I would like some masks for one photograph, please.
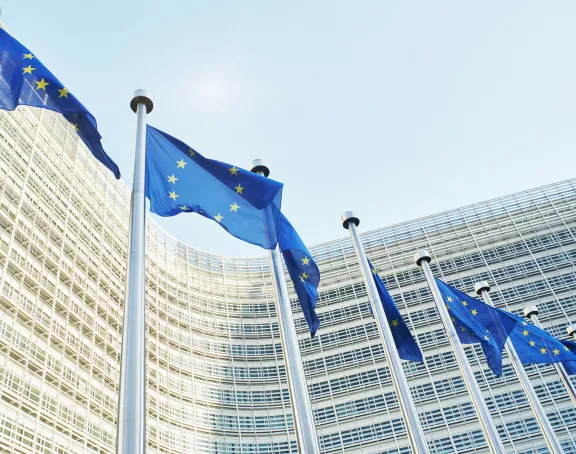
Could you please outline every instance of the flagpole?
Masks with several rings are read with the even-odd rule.
[[[342,216],[343,227],[349,230],[361,268],[370,302],[387,360],[392,379],[392,382],[399,400],[399,404],[406,427],[412,449],[415,454],[425,454],[429,453],[425,436],[411,395],[410,388],[406,379],[390,327],[369,266],[366,255],[357,231],[357,227],[360,222],[353,211],[346,211]]]
[[[152,111],[153,105],[150,93],[146,90],[136,90],[130,105],[137,116],[134,174],[130,206],[129,242],[124,311],[117,427],[116,454],[144,454],[146,450],[146,360],[145,329],[145,171],[146,115]]]
[[[286,281],[278,245],[273,249],[268,251],[269,260],[272,272],[275,295],[276,310],[277,314],[287,378],[292,407],[295,430],[300,453],[307,454],[320,454],[317,434],[300,352]],[[270,172],[262,159],[256,159],[252,161],[251,171],[268,178]],[[268,211],[264,211],[266,225],[270,223]]]
[[[505,345],[511,360],[512,365],[518,377],[523,390],[527,398],[551,453],[554,454],[561,454],[564,452],[560,442],[557,437],[529,379],[515,348],[511,340],[508,338]],[[490,294],[490,286],[486,281],[482,281],[475,284],[474,288],[477,294],[481,296],[488,305],[494,307]]]
[[[559,375],[569,394],[575,406],[576,404],[576,388],[571,381],[569,376],[564,367],[561,363],[553,363],[553,365]],[[532,305],[524,308],[524,316],[532,321],[535,326],[542,329],[542,327],[538,318],[539,311],[536,305]]]
[[[416,264],[422,267],[431,291],[438,311],[452,347],[464,380],[470,394],[482,428],[486,442],[492,454],[506,454],[505,450],[493,420],[484,400],[478,384],[468,362],[463,348],[444,302],[429,265],[431,258],[430,254],[424,250],[418,250],[414,257]]]

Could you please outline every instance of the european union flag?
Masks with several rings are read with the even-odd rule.
[[[575,363],[576,359],[576,344],[573,342],[559,340],[542,329],[535,326],[520,317],[498,309],[500,311],[515,319],[517,324],[510,335],[510,339],[523,365],[524,364],[537,364],[563,362],[568,372],[572,374],[576,373]]]
[[[512,315],[477,300],[436,278],[436,281],[459,337],[460,341],[464,344],[480,343],[486,357],[488,365],[497,376],[502,374],[502,353],[506,340],[515,327],[517,320]]]
[[[414,339],[408,327],[404,321],[398,309],[380,277],[370,261],[368,261],[387,319],[389,322],[394,341],[400,357],[405,360],[409,360],[419,362],[423,362],[423,355],[418,345]]]
[[[568,375],[576,375],[576,361],[563,361],[562,363]],[[563,346],[565,347],[576,356],[576,342],[570,341],[562,341]]]
[[[268,249],[273,249],[279,241],[277,235],[283,185],[273,180],[225,163],[207,158],[179,140],[153,127],[148,125],[146,147],[146,195],[150,201],[150,211],[161,216],[172,216],[186,212],[194,212],[214,221],[234,236],[247,242]],[[266,222],[265,210],[271,214],[271,222]]]
[[[172,216],[182,213],[197,213],[216,222],[236,238],[269,249],[274,249],[278,243],[294,286],[307,322],[313,337],[318,329],[319,321],[315,311],[320,276],[318,268],[296,231],[280,211],[283,185],[278,182],[234,166],[204,157],[198,152],[181,141],[151,126],[147,126],[146,157],[146,195],[150,201],[150,210],[161,216]]]
[[[304,315],[311,332],[311,336],[314,337],[319,327],[319,320],[315,311],[316,303],[318,296],[318,287],[320,279],[320,274],[317,266],[306,247],[297,233],[285,216],[281,212],[281,219],[279,225],[279,238],[278,243],[295,289]]]
[[[61,113],[73,126],[94,157],[112,171],[118,180],[120,176],[120,172],[117,166],[105,152],[100,141],[102,136],[98,133],[96,120],[90,113],[56,77],[25,47],[4,30],[0,28],[0,109],[12,111],[20,105],[43,108]]]

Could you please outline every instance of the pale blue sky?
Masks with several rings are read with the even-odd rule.
[[[135,118],[128,106],[133,89],[146,88],[154,94],[155,108],[148,121],[199,150],[203,155],[244,167],[254,158],[266,158],[274,178],[285,183],[283,209],[306,243],[311,245],[347,235],[340,225],[340,214],[349,207],[357,210],[363,231],[573,177],[576,169],[576,1],[356,1],[271,2],[263,1],[46,1],[3,0],[3,20],[12,34],[35,53],[97,118],[107,152],[118,163],[126,181],[131,182]],[[203,218],[189,215],[159,220],[163,227],[176,237],[198,248],[228,255],[263,255],[262,249],[242,243]]]

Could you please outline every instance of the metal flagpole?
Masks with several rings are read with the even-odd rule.
[[[430,254],[424,250],[418,250],[414,257],[416,264],[422,267],[431,291],[438,311],[452,347],[464,380],[472,399],[473,404],[477,412],[480,423],[487,443],[492,454],[504,454],[506,453],[495,425],[481,393],[479,386],[467,361],[466,355],[458,337],[455,327],[452,323],[439,289],[435,281],[429,265],[431,258]]]
[[[280,334],[292,407],[295,429],[300,453],[309,454],[320,454],[320,450],[307,386],[294,323],[287,286],[280,254],[279,245],[268,251],[274,286],[276,307]],[[268,178],[270,171],[262,159],[254,159],[252,163],[251,171]],[[265,217],[270,216],[265,212]]]
[[[145,307],[145,163],[146,115],[152,111],[153,105],[150,93],[146,90],[136,90],[130,105],[137,116],[134,175],[131,198],[128,258],[124,312],[117,429],[117,454],[144,454],[146,449],[146,382]]]
[[[541,429],[546,442],[552,454],[563,454],[563,449],[556,435],[540,402],[524,368],[513,344],[508,337],[505,345],[511,360],[512,365],[518,377],[523,390],[527,398],[538,423]],[[486,281],[482,281],[475,284],[474,288],[478,295],[482,296],[486,303],[491,306],[494,307],[490,294],[490,286]]]
[[[403,370],[401,362],[388,321],[369,266],[366,255],[357,231],[357,227],[360,222],[353,211],[346,211],[342,216],[343,227],[349,230],[361,268],[367,289],[368,295],[388,363],[394,387],[399,400],[400,408],[406,425],[411,447],[415,454],[425,454],[429,453],[425,436],[411,394],[410,389]]]
[[[552,363],[558,373],[568,392],[575,406],[576,404],[576,389],[564,367],[561,363]],[[531,320],[536,327],[541,328],[542,327],[537,316],[539,311],[536,305],[532,305],[524,308],[524,316]]]
[[[576,340],[576,325],[569,325],[567,328],[567,332],[569,336],[575,340]]]

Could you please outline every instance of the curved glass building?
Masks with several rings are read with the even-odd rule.
[[[20,108],[13,112],[0,112],[0,453],[114,453],[122,317],[126,270],[129,190],[91,157],[68,122],[56,114],[40,109]],[[230,258],[199,251],[167,235],[153,222],[148,223],[147,247],[148,453],[280,454],[297,452],[269,267],[266,258]],[[380,273],[423,350],[426,363],[403,363],[432,453],[487,453],[480,426],[420,269],[412,261],[417,248],[427,248],[434,257],[433,272],[450,283],[472,294],[475,281],[486,280],[493,284],[492,297],[497,305],[519,313],[525,305],[538,304],[544,326],[562,339],[569,320],[576,321],[576,179],[366,233],[361,236],[369,258]],[[321,325],[318,337],[311,339],[294,293],[292,302],[322,453],[411,453],[379,337],[350,239],[345,238],[310,247],[322,274],[318,309]],[[485,365],[479,348],[465,348],[506,448],[511,453],[547,453],[545,442],[506,357],[503,377],[495,377]],[[528,372],[566,453],[576,452],[576,411],[552,366],[528,366]]]

